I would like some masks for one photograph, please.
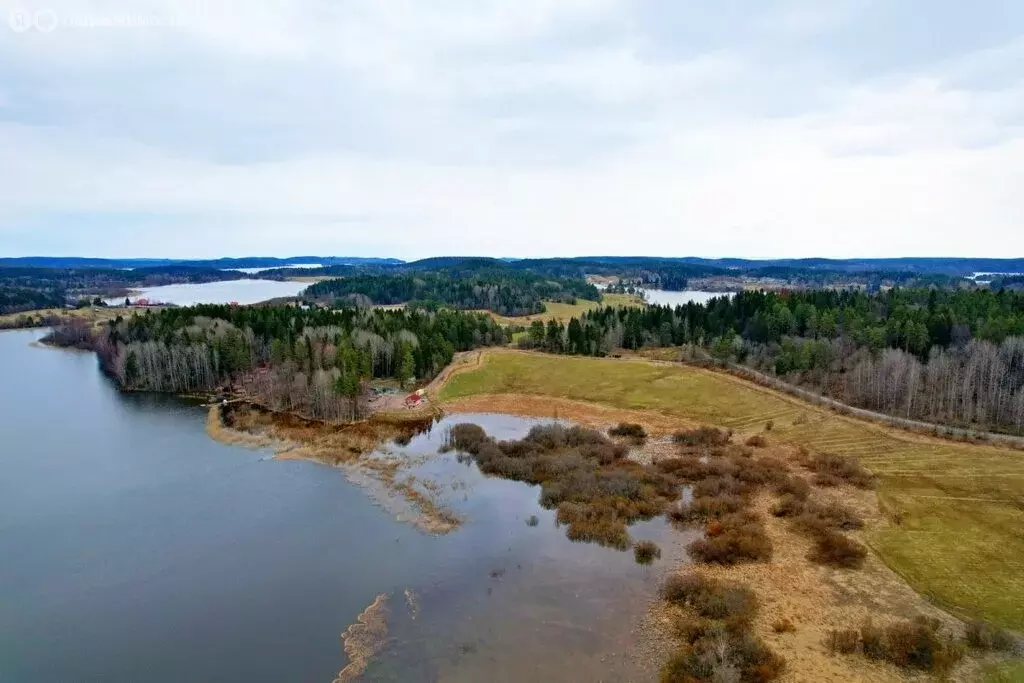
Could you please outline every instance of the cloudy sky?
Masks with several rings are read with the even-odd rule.
[[[1024,256],[1024,3],[1020,0],[720,0],[715,3],[677,0],[102,0],[1,0],[5,23],[0,25],[0,254],[184,257],[314,254],[414,257],[449,253],[509,256],[626,254],[770,257],[922,255]]]

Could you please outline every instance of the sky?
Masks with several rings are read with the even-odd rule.
[[[410,258],[466,254],[510,257],[596,255],[741,257],[1024,256],[1024,3],[1020,0],[717,0],[432,0],[21,0],[0,4],[0,256],[202,257],[313,254]]]

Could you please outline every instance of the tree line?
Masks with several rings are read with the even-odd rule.
[[[245,307],[214,305],[201,305],[115,318],[99,333],[92,334],[88,345],[97,352],[103,369],[125,389],[180,393],[209,392],[229,385],[276,410],[296,411],[320,419],[355,419],[365,410],[367,380],[392,377],[403,383],[431,378],[450,362],[455,352],[508,342],[508,333],[485,314],[447,310],[431,311],[330,310],[292,306]],[[57,329],[58,339],[82,346],[81,331]]]
[[[597,289],[582,279],[552,279],[532,273],[507,270],[471,270],[449,272],[427,272],[411,274],[356,274],[311,285],[303,294],[305,300],[324,302],[340,307],[353,307],[407,303],[426,308],[448,306],[464,310],[482,309],[510,316],[529,315],[544,311],[543,299],[573,303],[579,298],[597,300],[600,296]]]
[[[871,295],[860,291],[746,292],[715,298],[704,304],[595,309],[567,322],[534,323],[519,340],[520,345],[557,353],[605,355],[619,348],[685,347],[721,361],[741,363],[856,406],[914,419],[1015,431],[1024,431],[1024,293],[1010,291],[914,289],[895,289]]]

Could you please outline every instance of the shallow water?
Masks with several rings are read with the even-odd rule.
[[[304,282],[242,279],[192,284],[178,284],[144,288],[128,297],[133,301],[143,297],[152,302],[186,306],[204,303],[221,304],[236,302],[241,305],[253,304],[275,298],[295,296],[310,285]],[[124,302],[124,298],[106,299],[108,304],[120,304]]]
[[[0,657],[0,681],[330,681],[346,662],[339,636],[378,593],[390,594],[390,640],[363,678],[375,681],[620,681],[653,679],[656,661],[645,668],[624,654],[671,552],[666,542],[674,534],[661,519],[634,526],[633,536],[661,541],[667,558],[649,569],[633,564],[632,554],[568,541],[554,525],[553,513],[539,508],[537,487],[482,476],[473,465],[458,464],[453,454],[435,455],[447,425],[474,420],[499,439],[520,436],[537,421],[506,416],[454,416],[403,447],[388,447],[426,458],[416,475],[438,482],[445,500],[468,521],[446,537],[430,537],[396,520],[337,469],[305,462],[264,460],[266,453],[215,443],[204,432],[205,410],[165,397],[120,394],[98,372],[94,356],[29,345],[43,332],[0,332],[0,425],[5,441],[0,453]],[[405,589],[419,596],[415,619],[405,605]],[[525,522],[533,513],[541,519],[535,528]]]

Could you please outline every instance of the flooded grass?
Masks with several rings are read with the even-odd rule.
[[[356,621],[341,635],[342,647],[348,661],[335,678],[333,683],[350,683],[358,679],[366,669],[372,659],[382,648],[387,637],[387,595],[381,594],[358,616]]]

